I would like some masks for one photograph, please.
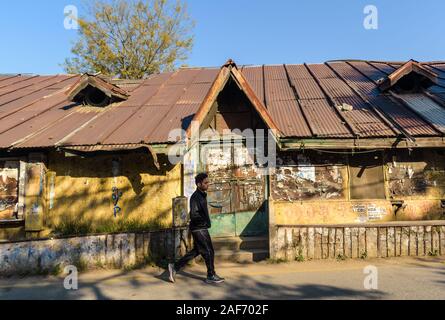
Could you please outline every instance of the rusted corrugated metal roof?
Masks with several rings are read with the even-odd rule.
[[[312,135],[311,131],[304,117],[296,100],[289,100],[285,101],[272,101],[268,106],[268,110],[273,119],[274,119],[281,130],[286,136],[307,137],[311,137]]]
[[[402,94],[404,95],[399,95],[400,99],[406,102],[407,105],[417,112],[436,127],[440,131],[445,134],[445,108],[426,96],[421,94]]]
[[[39,76],[15,75],[0,75],[0,148],[32,148],[62,146],[120,145],[166,143],[176,141],[168,135],[171,130],[180,128],[186,129],[206,98],[221,69],[217,68],[190,68],[152,76],[144,80],[107,80],[129,93],[128,99],[105,108],[90,108],[67,101],[66,91],[81,78],[75,75]],[[378,81],[393,73],[403,63],[356,61],[337,61],[323,64],[294,65],[244,66],[241,71],[259,102],[262,103],[284,137],[313,138],[347,138],[358,137],[362,139],[380,137],[394,137],[400,134],[395,126],[415,137],[438,137],[443,135],[445,123],[445,97],[445,62],[438,62],[421,64],[439,76],[437,85],[430,87],[427,94],[406,95],[402,98],[384,94],[378,88]],[[341,108],[343,104],[352,105],[352,111]]]

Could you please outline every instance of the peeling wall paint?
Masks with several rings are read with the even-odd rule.
[[[175,237],[180,237],[182,233],[188,233],[183,229],[167,229],[155,232],[97,235],[59,239],[28,241],[8,243],[0,243],[0,275],[40,274],[44,272],[52,272],[58,268],[63,270],[66,265],[81,265],[89,269],[95,269],[99,267],[120,268],[131,266],[149,260],[158,263],[173,257],[175,250]]]
[[[372,199],[377,197],[371,192],[361,192],[370,199],[352,199],[349,185],[351,180],[348,160],[341,155],[326,154],[307,151],[301,152],[288,152],[281,154],[277,162],[279,166],[271,177],[272,206],[274,207],[276,224],[330,224],[396,221],[433,220],[445,220],[445,209],[441,203],[441,199],[445,199],[445,156],[442,150],[424,150],[412,151],[404,150],[398,150],[384,155],[384,163],[381,167],[383,180],[377,179],[380,189],[378,193],[383,195],[382,199]],[[315,166],[315,183],[310,174],[299,173],[302,168],[309,168]],[[341,196],[330,196],[333,189],[337,190]],[[374,190],[377,186],[373,184],[370,189]],[[353,174],[360,171],[358,166]],[[367,188],[365,183],[361,188]],[[362,168],[366,168],[365,162]]]
[[[323,157],[315,154],[287,153],[281,153],[277,162],[277,167],[274,173],[271,177],[271,194],[273,199],[279,201],[294,201],[324,199],[346,199],[347,168],[345,159],[340,159],[343,164],[337,164],[328,158],[324,158],[324,162],[320,161]]]
[[[163,164],[159,172],[154,166],[151,159],[145,154],[123,154],[118,157],[110,155],[98,155],[90,158],[72,157],[65,158],[63,153],[52,152],[48,157],[48,176],[53,178],[53,193],[47,197],[52,201],[46,213],[48,231],[64,221],[87,221],[94,226],[98,226],[109,221],[124,220],[142,222],[155,221],[166,227],[170,227],[172,222],[172,199],[181,195],[181,165],[172,166],[167,164],[165,159],[160,159]],[[112,198],[112,193],[115,186],[123,194],[119,200],[118,205],[121,209],[120,213],[114,218],[114,202]],[[46,192],[51,194],[51,181],[50,186]]]
[[[386,174],[387,174],[389,194],[393,199],[410,198],[428,198],[443,199],[445,196],[445,155],[439,151],[429,150],[415,150],[411,154],[403,153],[392,153],[387,156]]]
[[[19,169],[19,161],[0,161],[0,220],[9,220],[15,218],[18,212],[18,191]]]

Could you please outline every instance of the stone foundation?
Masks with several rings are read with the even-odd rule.
[[[276,225],[270,244],[271,259],[282,259],[287,261],[298,260],[360,258],[380,258],[404,256],[428,256],[445,255],[445,221],[424,221],[422,222],[403,222],[379,224],[345,225],[318,225],[306,226]]]
[[[131,267],[148,261],[156,263],[160,263],[172,260],[176,252],[184,252],[186,243],[178,239],[187,239],[187,229],[167,229],[161,231],[142,233],[110,234],[58,239],[47,239],[27,241],[0,243],[0,275],[14,275],[50,273],[69,265],[74,265],[83,269],[106,268],[120,268]]]

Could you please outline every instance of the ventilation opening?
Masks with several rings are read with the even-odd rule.
[[[84,103],[91,106],[100,107],[104,107],[110,104],[111,103],[111,99],[102,91],[98,89],[93,87],[89,87],[86,91],[84,97]]]
[[[412,73],[412,74],[407,75],[400,79],[395,86],[396,90],[402,93],[404,92],[408,92],[412,93],[421,91],[422,89],[426,89],[432,85],[433,83],[427,78],[421,76],[417,74]]]

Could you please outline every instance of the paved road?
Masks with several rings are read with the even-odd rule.
[[[0,299],[141,299],[145,300],[156,299],[315,299],[445,299],[445,258],[397,258],[384,260],[332,261],[276,264],[262,263],[245,265],[229,264],[217,265],[218,272],[227,278],[226,283],[219,285],[208,285],[204,284],[205,269],[204,265],[195,265],[188,268],[178,276],[176,285],[166,281],[166,272],[154,267],[129,272],[115,271],[100,271],[84,273],[79,276],[79,289],[75,291],[67,291],[63,286],[63,277],[41,277],[0,279]],[[376,266],[378,271],[378,290],[364,290],[364,268],[369,265]]]

